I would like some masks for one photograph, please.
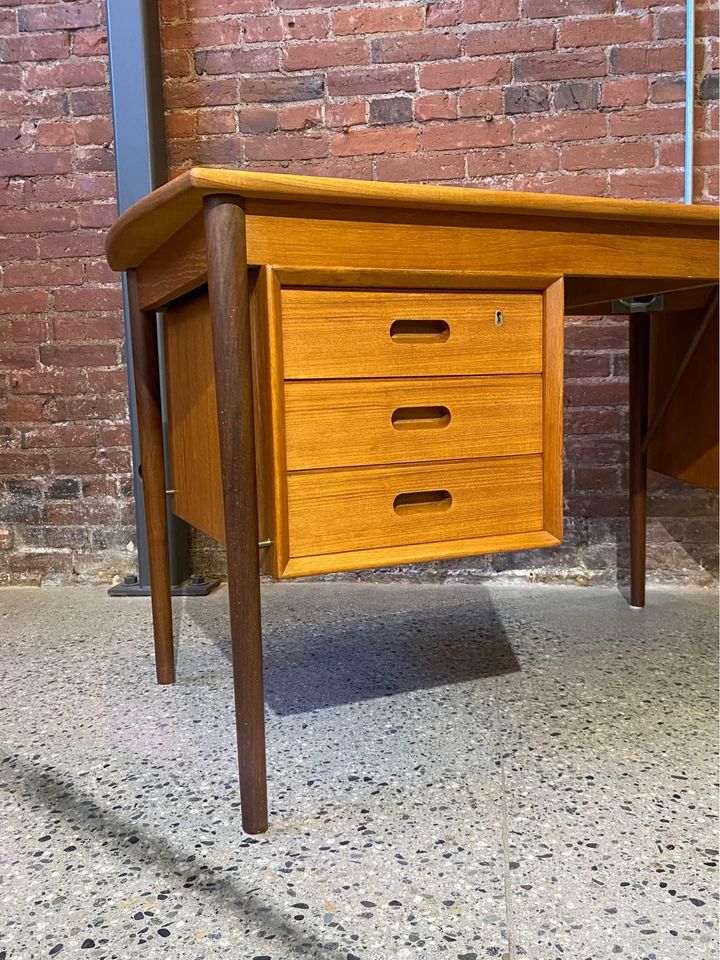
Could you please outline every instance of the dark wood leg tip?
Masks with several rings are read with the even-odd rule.
[[[268,828],[268,818],[266,813],[262,816],[242,815],[242,825],[244,832],[250,835],[257,835],[265,833]]]

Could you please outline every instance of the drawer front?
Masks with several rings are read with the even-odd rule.
[[[543,518],[542,456],[529,456],[471,461],[444,462],[400,467],[362,468],[295,473],[288,474],[288,520],[290,557],[299,557],[346,551],[541,530]]]
[[[537,375],[503,377],[324,381],[288,381],[285,385],[285,417],[288,470],[317,468],[474,458],[539,453],[542,448],[542,378]]]
[[[536,294],[445,292],[394,292],[363,290],[283,289],[281,297],[284,375],[287,379],[441,376],[540,372],[542,368],[542,297]]]

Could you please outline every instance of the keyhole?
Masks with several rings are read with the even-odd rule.
[[[496,310],[495,315],[495,326],[501,326],[503,322],[503,314],[502,310]]]

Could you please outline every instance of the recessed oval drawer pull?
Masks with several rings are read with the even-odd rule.
[[[448,510],[452,503],[452,496],[448,490],[431,490],[398,494],[395,498],[393,504],[394,511],[400,515],[415,513],[438,512]]]
[[[451,411],[445,406],[439,405],[437,406],[417,406],[399,407],[392,413],[391,420],[393,427],[397,430],[406,430],[440,428],[447,426],[451,419]]]
[[[390,327],[390,337],[394,342],[403,343],[437,343],[447,341],[450,335],[449,325],[446,320],[427,318],[401,318],[394,321]]]

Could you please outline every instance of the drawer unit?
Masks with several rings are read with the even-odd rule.
[[[287,381],[284,386],[287,468],[291,470],[502,456],[538,453],[542,451],[542,378],[538,375],[486,377],[303,381]]]
[[[291,557],[412,544],[540,530],[543,522],[542,461],[541,456],[531,456],[384,467],[290,473],[288,477],[288,512],[289,552]]]
[[[252,277],[251,304],[256,452],[261,563],[265,571],[278,578],[552,545],[560,541],[562,518],[561,396],[562,378],[562,281],[545,290],[520,291],[327,288],[311,281],[282,287],[282,270],[265,267]],[[224,537],[212,338],[206,293],[166,311],[166,349],[173,373],[168,390],[174,512],[218,539]]]
[[[282,337],[284,376],[289,379],[443,376],[468,376],[484,374],[538,373],[542,368],[542,297],[537,294],[494,293],[459,291],[393,291],[293,288],[281,291]]]

